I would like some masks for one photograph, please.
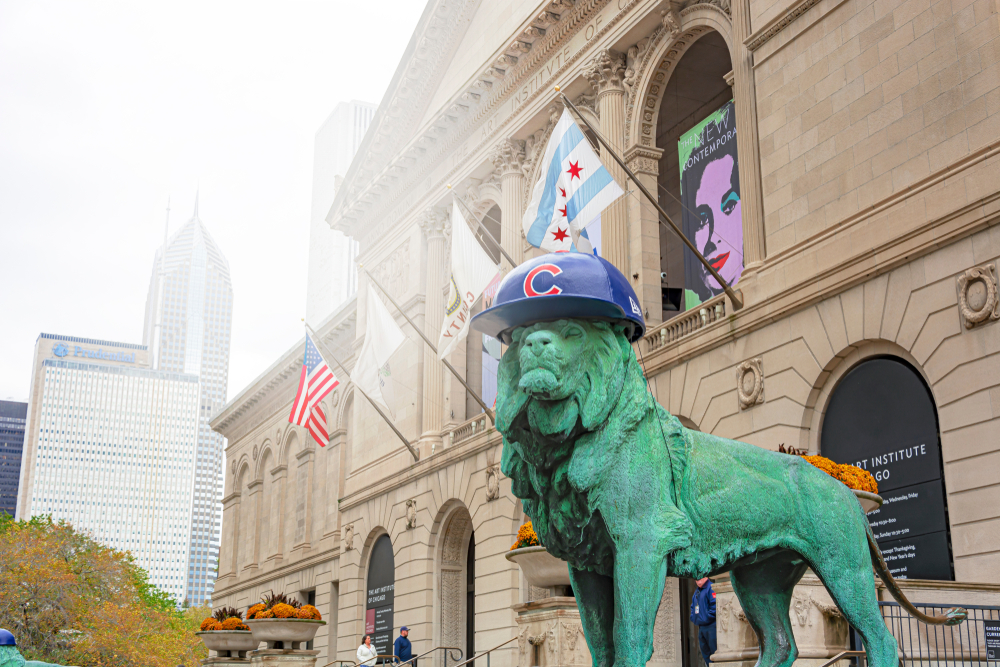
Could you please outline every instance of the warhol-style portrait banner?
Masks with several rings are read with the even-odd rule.
[[[707,259],[716,271],[731,285],[737,284],[744,268],[741,205],[734,104],[730,101],[682,136],[678,142],[681,179],[682,227],[685,234]],[[690,250],[685,249],[685,310],[690,309],[723,292],[722,288]]]

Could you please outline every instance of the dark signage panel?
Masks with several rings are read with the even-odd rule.
[[[881,508],[867,515],[877,541],[891,540],[943,531],[947,528],[944,508],[943,487],[940,479],[892,491],[881,493],[884,503]]]
[[[951,570],[947,536],[945,531],[894,540],[879,541],[879,546],[891,574],[895,579],[918,579],[951,580]]]
[[[373,547],[369,563],[367,582],[365,633],[372,635],[372,642],[378,654],[387,655],[392,653],[393,630],[394,577],[394,558],[392,544],[388,535],[382,535],[376,541]]]
[[[864,361],[845,375],[832,394],[824,418],[821,437],[821,453],[836,462],[852,464],[868,471],[876,478],[880,493],[941,478],[941,461],[936,411],[930,392],[917,373],[904,363],[887,358]]]
[[[393,653],[393,606],[385,606],[374,610],[374,627],[373,644],[376,648],[379,655],[388,655]]]
[[[985,621],[984,626],[985,640],[987,655],[987,661],[991,661],[1000,662],[1000,621]]]

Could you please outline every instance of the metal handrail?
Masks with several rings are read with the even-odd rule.
[[[398,663],[401,665],[411,665],[417,660],[438,650],[443,650],[451,652],[456,651],[459,653],[457,659],[452,652],[452,660],[461,660],[463,656],[463,652],[460,647],[442,646],[436,646],[421,654],[419,654],[404,662]],[[341,665],[345,664],[351,667],[357,667],[362,662],[353,662],[346,660],[337,660],[322,666],[329,667],[336,664]],[[374,660],[390,658],[394,660],[396,655],[375,655]],[[445,660],[447,663],[447,652]]]
[[[819,667],[831,667],[832,665],[845,657],[860,657],[866,655],[865,651],[848,650],[844,650],[835,655],[835,656]]]
[[[487,658],[487,667],[490,667],[490,654],[494,651],[518,639],[518,637],[516,636],[496,646],[465,661],[451,667],[463,667],[472,662],[485,655]]]

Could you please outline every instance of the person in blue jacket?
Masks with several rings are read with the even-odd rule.
[[[711,665],[710,656],[717,651],[716,618],[716,596],[712,588],[711,582],[707,577],[696,580],[697,587],[692,598],[690,617],[691,622],[699,627],[699,643],[701,652],[707,665]]]
[[[417,661],[412,659],[412,646],[408,637],[409,629],[404,625],[400,630],[400,636],[394,641],[393,649],[394,661],[397,663],[406,663],[415,667]]]

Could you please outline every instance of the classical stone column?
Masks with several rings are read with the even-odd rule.
[[[525,157],[525,141],[504,138],[490,153],[490,158],[500,173],[502,198],[501,205],[501,244],[506,252],[519,264],[523,261],[522,222],[524,211],[524,184],[525,178],[523,170]],[[505,272],[510,268],[506,259],[501,259]]]
[[[760,168],[760,159],[753,59],[752,54],[744,43],[751,33],[750,12],[750,0],[733,0],[731,7],[733,38],[733,88],[737,130],[737,147],[740,170],[741,192],[741,206],[744,235],[744,264],[747,269],[753,268],[766,258],[765,244],[763,202]]]
[[[438,340],[445,314],[444,269],[446,261],[445,232],[450,219],[443,211],[431,208],[425,212],[419,224],[427,239],[425,311],[424,332],[433,342]],[[434,352],[424,344],[423,397],[422,416],[423,420],[421,440],[429,444],[440,444],[443,421],[443,366]]]
[[[624,107],[625,89],[623,82],[626,65],[624,56],[616,51],[604,49],[585,67],[584,74],[597,92],[601,134],[620,156],[624,143],[625,115]],[[602,255],[626,275],[631,277],[629,258],[629,236],[627,220],[627,197],[622,197],[602,212]],[[627,190],[626,175],[622,170],[602,145],[601,157],[605,166],[620,186]]]
[[[220,580],[237,574],[238,541],[241,537],[239,533],[241,494],[239,488],[232,493],[223,498],[223,527],[224,537],[222,543],[230,552],[224,562],[220,548],[220,565]]]
[[[272,489],[276,491],[277,506],[274,510],[273,526],[275,530],[271,534],[271,545],[267,545],[268,554],[267,559],[281,560],[286,543],[284,537],[284,518],[287,505],[285,500],[287,469],[287,465],[279,465],[270,471],[272,478]],[[271,517],[264,517],[264,520],[271,520]]]
[[[627,198],[629,229],[629,259],[633,274],[639,273],[638,280],[632,279],[648,328],[662,322],[662,296],[660,274],[660,226],[657,212],[641,195]],[[631,146],[623,156],[630,169],[650,192],[657,192],[658,164],[664,149],[651,147]]]
[[[295,510],[295,532],[293,542],[295,549],[309,547],[311,540],[311,532],[312,513],[311,500],[313,485],[313,460],[315,449],[307,446],[295,455],[298,462],[296,479],[297,495]]]
[[[263,480],[252,480],[247,486],[252,514],[254,520],[250,523],[251,529],[250,541],[251,547],[251,559],[244,569],[249,569],[256,568],[260,562],[260,532],[259,527],[261,519],[262,507],[262,500]]]

